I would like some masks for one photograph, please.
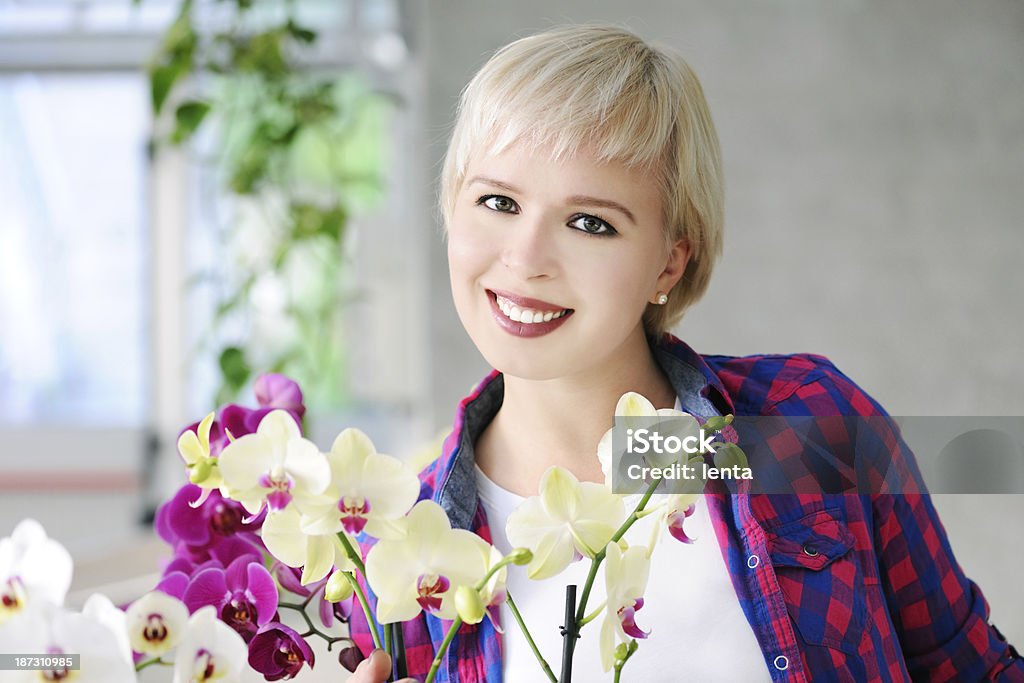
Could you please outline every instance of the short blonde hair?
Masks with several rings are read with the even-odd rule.
[[[585,147],[596,152],[598,158],[652,170],[661,187],[666,242],[670,245],[681,238],[688,241],[692,253],[685,272],[664,305],[649,305],[644,315],[645,330],[654,337],[668,330],[707,289],[713,267],[723,248],[724,199],[719,144],[700,82],[686,62],[674,52],[654,48],[630,32],[614,26],[586,25],[556,28],[512,42],[494,54],[463,90],[442,173],[440,206],[446,227],[465,178],[470,156],[480,149],[496,154],[517,143],[550,148],[555,159],[573,155]]]

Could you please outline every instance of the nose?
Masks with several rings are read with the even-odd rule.
[[[539,216],[533,219],[521,219],[516,226],[508,231],[501,253],[502,263],[513,275],[522,280],[544,279],[555,276],[557,272],[557,250],[555,242],[555,232],[550,221]]]

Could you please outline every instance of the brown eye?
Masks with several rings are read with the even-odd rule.
[[[487,195],[479,199],[477,203],[485,205],[489,209],[499,212],[508,213],[518,213],[518,208],[515,201],[505,196],[499,195]]]

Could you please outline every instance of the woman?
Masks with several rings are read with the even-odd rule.
[[[659,408],[676,407],[697,415],[885,415],[879,406],[824,358],[813,356],[703,357],[666,332],[704,292],[722,247],[723,192],[717,139],[698,79],[680,58],[651,47],[627,31],[606,27],[566,27],[518,40],[493,55],[464,91],[442,178],[441,200],[447,229],[452,292],[460,320],[481,353],[496,370],[462,403],[441,457],[422,473],[423,493],[443,505],[454,526],[474,530],[506,553],[505,519],[522,497],[535,494],[544,471],[559,464],[582,481],[604,481],[596,450],[622,393],[637,391]],[[627,680],[1024,680],[1024,664],[987,620],[987,603],[956,563],[928,496],[729,495],[718,487],[700,500],[686,530],[700,542],[684,546],[664,537],[654,556],[643,627],[654,632],[625,669]],[[487,620],[459,632],[438,680],[539,680],[537,662],[508,616],[502,641]],[[508,585],[548,660],[558,661],[561,592],[566,583],[582,583],[580,563],[552,582],[530,582],[512,571]],[[422,616],[404,628],[410,673],[423,677],[443,634],[439,620]],[[585,630],[575,655],[575,681],[607,680]],[[351,682],[385,680],[387,658],[377,653],[354,673]],[[365,623],[353,622],[353,635],[365,652],[370,649]]]

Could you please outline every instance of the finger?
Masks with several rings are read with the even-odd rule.
[[[350,683],[385,683],[388,677],[391,673],[391,661],[389,656],[383,650],[374,650],[368,658],[359,664],[354,673]]]

